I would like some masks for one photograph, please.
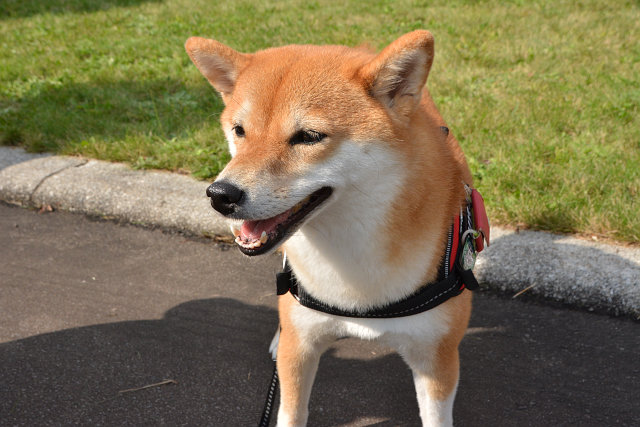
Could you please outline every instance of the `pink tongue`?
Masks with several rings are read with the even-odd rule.
[[[260,239],[263,231],[269,234],[276,229],[277,225],[285,221],[289,215],[289,210],[274,217],[264,220],[244,221],[241,227],[241,237],[245,240],[251,241]]]

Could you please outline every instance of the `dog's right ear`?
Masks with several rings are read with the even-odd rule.
[[[251,55],[238,52],[227,46],[214,40],[197,37],[190,37],[185,44],[185,48],[189,56],[198,69],[207,79],[216,90],[223,96],[223,100],[232,93],[239,73],[249,61]]]
[[[397,39],[388,46],[370,62],[360,70],[360,75],[363,79],[370,93],[391,111],[395,112],[399,116],[406,116],[412,112],[418,104],[432,64],[434,55],[434,40],[430,32],[423,30],[416,30]]]

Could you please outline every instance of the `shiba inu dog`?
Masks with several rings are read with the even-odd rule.
[[[457,142],[446,126],[425,86],[434,57],[434,39],[428,31],[418,30],[400,37],[377,54],[366,49],[331,46],[291,45],[245,54],[213,40],[192,36],[185,47],[194,64],[222,96],[225,107],[220,119],[233,158],[206,192],[214,208],[230,219],[239,249],[248,256],[262,255],[282,246],[297,282],[308,296],[339,312],[365,312],[404,300],[437,280],[450,247],[452,225],[468,205],[472,176]],[[459,372],[458,346],[464,334],[471,312],[471,293],[462,286],[453,297],[427,311],[408,316],[385,318],[363,318],[344,316],[309,308],[289,293],[279,296],[280,329],[277,363],[281,384],[278,426],[306,425],[309,397],[321,355],[336,338],[349,336],[381,341],[397,350],[412,370],[423,425],[450,425]]]

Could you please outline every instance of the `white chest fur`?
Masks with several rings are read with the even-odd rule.
[[[404,186],[408,184],[406,173],[398,154],[381,145],[369,145],[364,147],[354,144],[346,144],[339,152],[319,168],[333,172],[334,200],[317,215],[309,220],[285,245],[293,269],[306,291],[322,301],[344,309],[366,308],[396,301],[412,293],[423,280],[424,274],[433,257],[440,254],[435,241],[411,241],[415,248],[410,258],[393,263],[388,260],[386,245],[389,238],[387,227],[393,213],[393,204]]]

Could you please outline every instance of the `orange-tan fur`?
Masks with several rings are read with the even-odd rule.
[[[436,278],[451,221],[464,203],[464,183],[471,185],[472,178],[460,147],[451,133],[445,134],[440,127],[446,125],[424,85],[433,61],[433,38],[427,31],[414,31],[396,40],[379,53],[339,46],[288,46],[247,54],[239,53],[217,41],[191,37],[185,46],[194,63],[222,96],[226,107],[220,118],[234,156],[220,176],[250,190],[257,200],[289,207],[304,196],[297,194],[299,184],[309,176],[320,177],[323,164],[345,173],[358,166],[348,157],[361,153],[369,166],[395,171],[388,177],[372,175],[361,182],[375,181],[375,186],[362,188],[338,182],[334,199],[283,245],[297,277],[313,295],[344,309],[363,308],[396,301]],[[278,366],[281,382],[281,403],[278,425],[305,425],[308,400],[319,357],[334,339],[347,335],[380,340],[398,349],[413,371],[423,425],[451,425],[451,410],[458,379],[458,346],[467,327],[471,309],[471,294],[467,291],[426,313],[405,318],[352,320],[315,312],[302,306],[289,294],[279,297],[281,331],[278,350]],[[335,255],[325,237],[342,235],[333,220],[323,221],[323,215],[340,217],[339,206],[348,207],[346,194],[368,207],[362,218],[343,218],[348,229],[351,220],[364,231],[363,240],[346,249],[340,244],[341,256]],[[328,135],[320,144],[292,147],[287,141],[302,125]],[[392,280],[363,288],[356,275],[371,274],[370,261],[382,278],[400,277],[395,272],[408,272],[396,283]],[[241,141],[233,135],[232,127],[240,123],[246,132]],[[392,191],[375,194],[388,183]]]

